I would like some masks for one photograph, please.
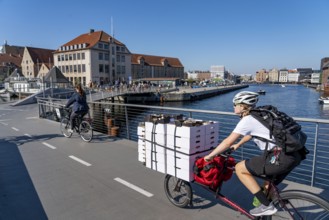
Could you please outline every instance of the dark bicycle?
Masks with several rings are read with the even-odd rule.
[[[89,142],[92,140],[93,136],[92,122],[90,118],[91,117],[83,117],[86,115],[80,115],[75,119],[73,131],[77,132],[84,141]],[[70,120],[70,116],[72,112],[72,108],[62,108],[60,128],[62,133],[65,137],[70,138],[74,132],[70,132],[69,130],[71,127]],[[89,113],[86,114],[89,116]]]
[[[329,203],[324,199],[318,195],[306,191],[298,190],[294,190],[280,191],[271,179],[259,177],[270,182],[269,188],[267,191],[267,195],[273,202],[278,210],[279,211],[272,216],[266,216],[256,217],[252,215],[238,204],[234,202],[222,194],[221,191],[224,180],[223,179],[216,190],[211,189],[207,186],[201,184],[194,181],[194,183],[200,185],[205,189],[213,193],[217,199],[219,199],[250,219],[261,219],[266,220],[277,219],[322,220],[329,220]],[[178,207],[184,208],[189,205],[193,206],[193,194],[190,182],[178,178],[171,175],[167,174],[164,181],[164,188],[166,195],[171,203]],[[231,157],[231,151],[230,149],[218,156],[224,157],[226,161]],[[224,166],[224,169],[234,169],[234,167]]]

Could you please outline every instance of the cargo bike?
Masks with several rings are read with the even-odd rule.
[[[195,181],[189,182],[181,179],[167,173],[164,180],[164,187],[165,193],[170,202],[177,207],[184,208],[189,206],[193,206],[193,195],[192,184],[198,184],[204,189],[214,194],[216,199],[220,200],[248,218],[249,219],[264,219],[268,220],[275,219],[293,219],[322,220],[329,219],[329,203],[324,199],[318,195],[306,191],[298,190],[288,190],[280,191],[274,183],[274,180],[263,177],[258,177],[270,182],[269,188],[267,191],[267,195],[273,202],[278,210],[279,211],[272,216],[265,216],[257,217],[253,216],[246,210],[237,203],[231,200],[222,193],[222,186],[225,180],[222,180],[217,188],[213,189],[208,186],[199,183]],[[230,169],[230,170],[234,171],[234,166],[225,163],[232,157],[232,150],[229,149],[220,155],[218,156],[224,158],[224,168],[223,172]]]

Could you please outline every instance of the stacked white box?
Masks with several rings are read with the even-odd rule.
[[[182,152],[186,154],[193,154],[204,150],[205,140],[205,127],[203,126],[196,126],[192,127],[182,126],[177,126],[173,124],[168,124],[167,127],[167,147]]]
[[[145,126],[138,126],[137,131],[138,129],[137,135],[138,133],[138,161],[145,163],[146,162],[145,157],[145,155],[146,151],[145,153],[146,148],[145,143]]]
[[[194,163],[197,157],[203,157],[208,154],[210,153],[210,151],[206,151],[191,155],[181,154],[183,153],[176,152],[169,150],[167,150],[167,173],[174,176],[187,181],[192,181],[194,180],[193,173],[193,169]]]
[[[166,152],[166,148],[161,145],[160,145],[146,141],[146,145],[145,143],[146,149],[145,153],[146,161],[146,167],[150,168],[159,172],[166,173],[166,156],[167,156]]]
[[[163,124],[159,123],[155,124],[151,122],[145,122],[145,127],[138,127],[138,135],[139,139],[138,143],[139,161],[145,162],[146,167],[163,173],[167,173],[187,181],[193,181],[193,169],[194,163],[197,157],[202,157],[210,153],[212,149],[218,145],[219,127],[218,122],[207,122],[202,125],[190,127],[186,126],[177,126],[174,124]]]
[[[205,127],[205,145],[204,150],[208,150],[214,148],[218,145],[219,133],[219,123],[215,121],[211,121],[204,125]]]
[[[155,142],[158,144],[166,146],[166,138],[167,128],[167,124],[159,124],[161,123],[155,124],[151,122],[145,122],[145,136],[146,140],[150,141]]]

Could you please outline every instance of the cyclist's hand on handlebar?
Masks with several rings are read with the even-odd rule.
[[[212,156],[206,155],[204,158],[205,161],[208,162],[212,160],[214,158]]]

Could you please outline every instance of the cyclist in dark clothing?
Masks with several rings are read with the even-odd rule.
[[[89,107],[86,100],[86,94],[84,90],[82,89],[81,84],[77,84],[75,87],[76,92],[70,98],[65,106],[67,108],[73,104],[72,112],[70,116],[71,131],[70,129],[69,132],[73,132],[75,117],[76,119],[79,115],[83,116],[88,113]]]

